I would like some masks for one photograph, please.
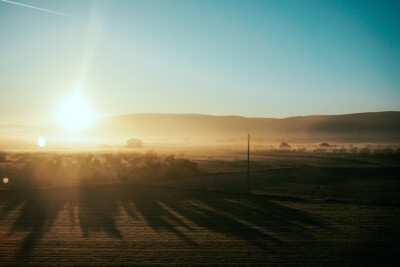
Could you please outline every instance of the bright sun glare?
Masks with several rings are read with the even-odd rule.
[[[65,98],[62,102],[60,106],[60,110],[58,120],[61,125],[66,128],[74,131],[81,130],[90,126],[94,122],[95,116],[91,110],[77,90],[71,97]]]
[[[45,138],[43,137],[39,137],[37,140],[38,146],[40,147],[44,147],[46,144]]]

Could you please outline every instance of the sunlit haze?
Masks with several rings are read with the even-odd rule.
[[[60,109],[59,99],[74,94],[76,85],[80,84],[85,103],[100,116],[137,113],[190,113],[268,117],[282,117],[315,114],[330,114],[393,110],[400,110],[400,38],[400,6],[398,1],[143,1],[85,1],[15,0],[28,6],[0,1],[0,32],[3,37],[0,46],[0,124],[52,124]],[[89,116],[71,108],[76,104],[86,111],[81,102],[65,107],[62,124],[70,129],[80,129],[88,125]]]
[[[0,266],[145,266],[150,265],[165,266],[283,266],[288,265],[331,266],[400,265],[400,0],[21,0],[0,0]]]

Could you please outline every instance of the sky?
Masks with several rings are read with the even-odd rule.
[[[0,124],[48,124],[53,122],[59,104],[78,89],[90,107],[100,116],[136,113],[194,113],[218,115],[239,115],[249,117],[283,117],[319,114],[336,114],[396,110],[400,110],[400,7],[400,1],[369,0],[325,1],[286,0],[246,1],[191,0],[181,1],[127,1],[118,0],[102,1],[0,0]]]

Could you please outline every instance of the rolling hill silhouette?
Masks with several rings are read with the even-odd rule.
[[[95,137],[100,140],[118,140],[119,143],[123,143],[131,137],[156,140],[175,141],[187,140],[191,141],[198,140],[225,140],[244,139],[248,133],[254,138],[270,142],[278,142],[284,140],[304,142],[334,141],[353,142],[400,142],[400,111],[389,111],[385,112],[373,112],[338,115],[318,115],[291,117],[279,119],[275,118],[249,118],[238,116],[219,116],[195,114],[135,114],[106,117],[98,120],[92,128],[78,134],[83,137]],[[6,125],[8,126],[0,126],[0,144],[15,144],[22,140],[35,140],[39,135],[52,136],[68,135],[64,130],[54,126],[39,127]]]
[[[337,115],[322,115],[291,117],[282,119],[266,118],[249,118],[238,116],[218,116],[194,114],[136,114],[117,116],[105,118],[100,121],[97,129],[107,135],[111,135],[116,133],[142,137],[148,136],[190,138],[240,138],[249,133],[256,137],[274,140],[288,139],[301,140],[323,140],[374,141],[397,142],[400,136],[400,112],[390,111],[388,112],[378,112]]]

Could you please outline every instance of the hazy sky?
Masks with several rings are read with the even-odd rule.
[[[14,0],[41,10],[0,0],[0,124],[19,123],[47,124],[53,120],[55,111],[63,98],[73,93],[77,85],[81,85],[82,94],[96,112],[102,115],[134,113],[199,113],[221,115],[231,114],[256,117],[282,117],[313,114],[335,114],[372,111],[400,110],[400,1],[348,1],[283,1],[207,1],[203,0],[169,1],[86,1]]]

